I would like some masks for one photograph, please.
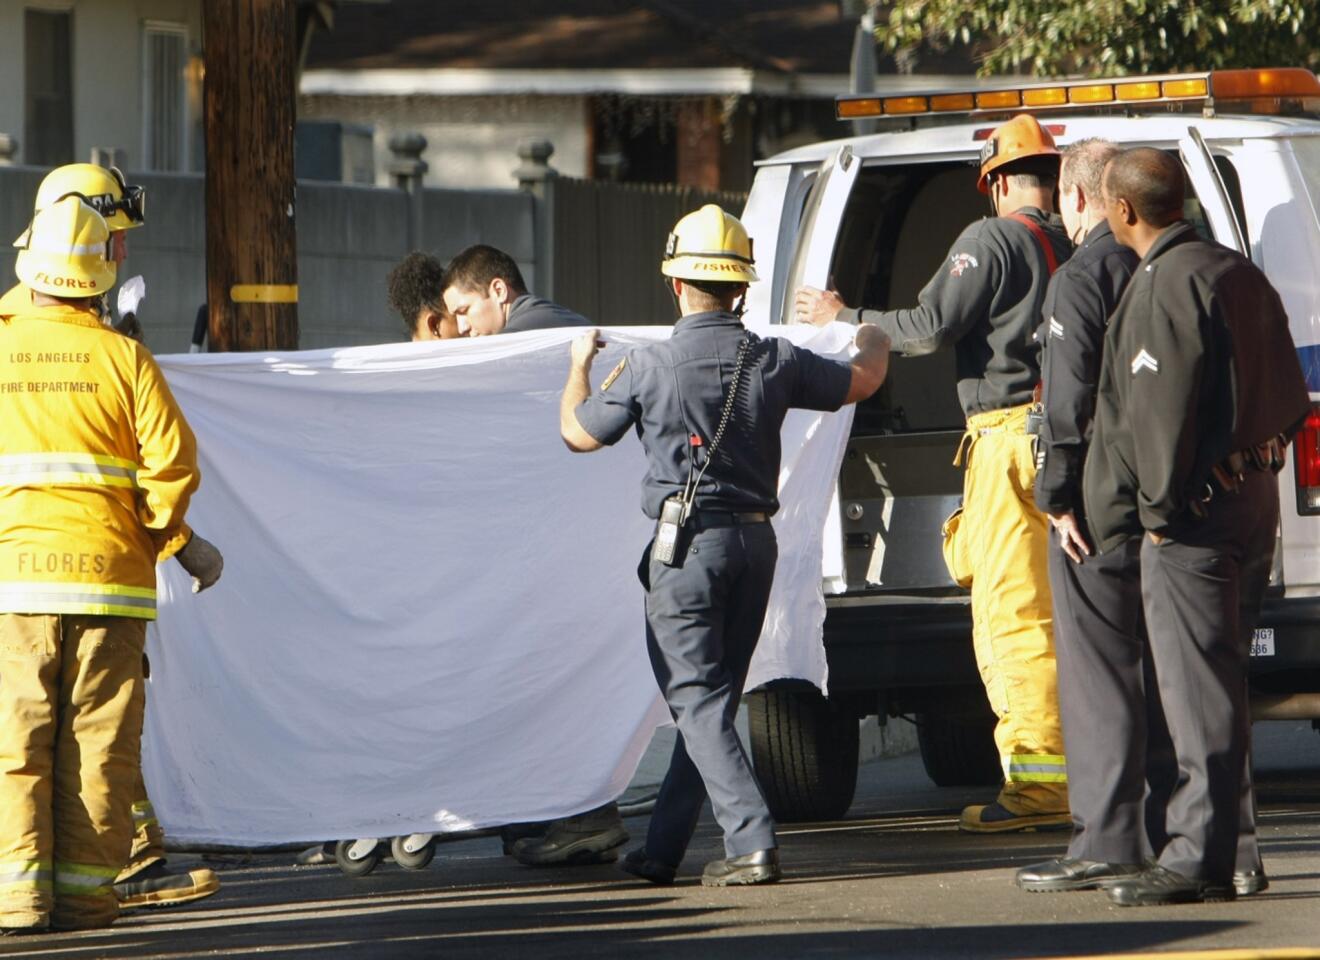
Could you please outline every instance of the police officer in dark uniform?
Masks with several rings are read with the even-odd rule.
[[[825,359],[778,338],[759,339],[745,329],[733,307],[755,275],[750,242],[741,223],[710,204],[678,221],[661,264],[682,314],[669,341],[631,350],[592,395],[588,375],[599,344],[594,330],[573,344],[571,369],[561,402],[561,434],[571,450],[585,453],[616,442],[635,426],[650,464],[643,486],[643,512],[657,520],[657,532],[639,570],[646,586],[647,645],[655,674],[679,730],[670,766],[658,797],[645,845],[625,857],[623,870],[654,883],[672,883],[707,795],[724,834],[726,857],[706,865],[702,883],[714,886],[774,882],[780,875],[774,824],[733,723],[749,665],[762,626],[776,563],[776,539],[768,518],[776,511],[781,423],[789,407],[832,410],[872,395],[887,371],[888,341],[876,327],[863,325],[855,336],[859,352],[851,364]]]
[[[1090,889],[1141,871],[1145,755],[1133,746],[1145,742],[1145,702],[1142,683],[1139,542],[1133,540],[1108,553],[1095,556],[1083,532],[1081,478],[1092,422],[1105,328],[1137,263],[1136,253],[1116,241],[1106,219],[1100,187],[1105,164],[1120,151],[1112,142],[1093,139],[1072,144],[1062,152],[1059,184],[1060,212],[1067,232],[1078,248],[1050,279],[1037,338],[1042,343],[1043,421],[1039,439],[1035,500],[1058,535],[1049,544],[1049,566],[1060,706],[1066,749],[1073,834],[1066,856],[1018,870],[1016,880],[1021,889],[1038,892]]]
[[[1040,438],[1036,501],[1059,535],[1049,548],[1061,712],[1067,749],[1073,834],[1066,856],[1018,870],[1016,884],[1029,892],[1057,892],[1101,888],[1118,877],[1136,875],[1144,858],[1167,845],[1166,807],[1179,775],[1150,664],[1141,612],[1139,538],[1131,538],[1107,553],[1095,554],[1085,536],[1081,478],[1092,425],[1105,330],[1139,259],[1132,249],[1117,243],[1107,221],[1101,192],[1104,167],[1121,149],[1110,142],[1089,138],[1063,150],[1060,178],[1060,213],[1077,250],[1051,280],[1038,337],[1043,349],[1044,418]],[[1245,763],[1234,886],[1238,896],[1259,892],[1268,886],[1260,860],[1249,760]]]
[[[1246,625],[1255,618],[1268,578],[1278,516],[1277,470],[1283,464],[1284,440],[1309,411],[1309,398],[1281,301],[1263,274],[1240,254],[1204,239],[1183,219],[1184,173],[1178,160],[1164,151],[1138,147],[1110,161],[1103,181],[1107,215],[1116,239],[1142,258],[1106,334],[1093,437],[1082,480],[1089,528],[1101,553],[1117,549],[1132,537],[1140,540],[1143,605],[1158,688],[1181,774],[1167,807],[1168,841],[1154,864],[1135,877],[1116,880],[1108,888],[1111,899],[1122,906],[1233,899],[1242,781],[1248,742]]]

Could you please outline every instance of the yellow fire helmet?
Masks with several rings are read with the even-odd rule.
[[[123,174],[115,167],[105,168],[91,163],[72,163],[55,168],[42,181],[38,188],[34,204],[34,212],[40,211],[66,196],[76,193],[104,217],[111,232],[132,229],[145,223],[145,189],[140,186],[127,184]],[[24,245],[21,236],[14,246]]]
[[[92,207],[76,196],[67,196],[36,213],[31,225],[24,235],[15,266],[17,277],[30,289],[53,296],[69,298],[84,298],[104,293],[114,286],[117,266],[109,259],[110,231],[104,218]]]
[[[680,279],[743,283],[757,280],[752,252],[752,243],[742,223],[715,204],[708,204],[681,218],[669,235],[660,269],[663,275]]]

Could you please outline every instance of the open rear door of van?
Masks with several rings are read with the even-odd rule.
[[[1187,135],[1179,140],[1179,151],[1195,192],[1217,241],[1250,258],[1250,252],[1238,220],[1233,210],[1227,190],[1209,149],[1200,131],[1193,126],[1188,128]]]
[[[829,273],[843,214],[862,165],[850,146],[844,145],[823,162],[805,206],[782,296],[779,323],[793,322],[793,293],[803,285],[829,289],[833,284]]]
[[[1251,253],[1240,223],[1232,208],[1228,193],[1213,157],[1200,131],[1194,126],[1188,128],[1187,135],[1179,141],[1180,153],[1207,221],[1217,241],[1251,259]],[[1281,536],[1277,541],[1269,583],[1273,586],[1283,584],[1283,544]],[[1258,656],[1265,647],[1257,644],[1268,633],[1270,651],[1273,652],[1273,630],[1257,628],[1253,639],[1252,656]],[[1286,480],[1291,474],[1290,470],[1283,473],[1280,481],[1281,493],[1286,496],[1288,492]]]

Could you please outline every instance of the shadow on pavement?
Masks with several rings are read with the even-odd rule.
[[[193,931],[189,937],[142,928],[131,937],[84,936],[60,941],[60,958],[149,956],[166,949],[170,958],[259,955],[271,958],[358,956],[383,959],[438,956],[447,958],[533,956],[541,960],[590,956],[644,958],[677,956],[715,960],[786,960],[809,957],[883,957],[887,960],[927,960],[1037,958],[1161,949],[1186,940],[1222,935],[1240,924],[1229,921],[1180,921],[1121,925],[1089,923],[1055,924],[1046,929],[1033,925],[975,926],[948,928],[884,928],[850,932],[805,932],[754,934],[720,928],[717,915],[724,909],[637,909],[626,903],[595,911],[573,900],[537,903],[516,917],[499,906],[466,906],[440,910],[420,924],[410,910],[385,910],[366,917],[328,917],[312,926],[300,925],[297,940],[282,939],[263,923],[260,929],[242,927]],[[33,940],[0,943],[0,953],[13,956],[51,956],[52,943]],[[688,921],[679,940],[670,924],[679,918]],[[692,920],[709,913],[711,922],[692,924]]]

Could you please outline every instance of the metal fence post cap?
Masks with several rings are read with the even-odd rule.
[[[521,140],[517,146],[517,154],[522,162],[513,172],[514,177],[518,180],[520,187],[529,188],[557,176],[558,172],[548,164],[549,158],[554,154],[554,146],[549,140],[538,138]]]
[[[388,141],[388,147],[393,155],[388,172],[395,176],[419,176],[429,169],[428,164],[420,157],[429,144],[424,136],[414,131],[392,135]]]
[[[419,159],[429,143],[424,136],[416,132],[406,132],[392,135],[389,139],[388,146],[392,153],[402,156],[410,156]]]

